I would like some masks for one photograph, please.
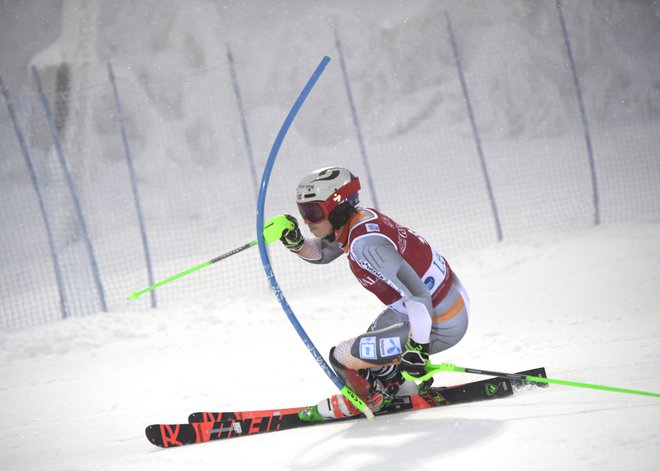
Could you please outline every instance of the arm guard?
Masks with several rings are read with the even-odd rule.
[[[344,253],[337,243],[329,242],[325,240],[314,237],[305,237],[304,243],[301,249],[296,254],[305,261],[315,264],[326,264],[331,262],[340,256]]]

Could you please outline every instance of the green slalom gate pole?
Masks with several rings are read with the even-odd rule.
[[[127,298],[136,301],[142,295],[154,289],[190,274],[245,250],[258,244],[258,240],[254,240],[212,259],[174,275],[164,280],[158,282],[140,291],[133,291]],[[285,215],[278,215],[268,220],[264,227],[264,239],[269,244],[281,238],[283,230],[294,230],[294,224],[287,219]]]
[[[555,384],[567,386],[593,389],[614,392],[654,397],[660,398],[660,394],[656,393],[615,387],[572,381],[517,374],[498,372],[458,366],[450,363],[443,363],[439,364],[428,364],[426,367],[426,374],[421,377],[414,377],[403,371],[403,376],[409,380],[425,381],[440,372],[455,372],[476,374],[501,377],[513,380],[542,383]]]

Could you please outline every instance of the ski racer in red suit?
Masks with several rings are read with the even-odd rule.
[[[387,307],[379,314],[366,333],[340,343],[330,351],[330,363],[344,383],[360,396],[373,411],[377,411],[396,394],[416,394],[418,385],[402,378],[401,369],[416,377],[423,376],[430,354],[443,351],[457,344],[467,331],[469,300],[460,281],[442,255],[418,234],[373,209],[358,206],[359,179],[343,167],[329,167],[314,171],[300,182],[297,189],[297,203],[300,214],[314,237],[303,237],[295,217],[286,215],[294,224],[294,229],[284,231],[281,240],[288,249],[307,262],[326,265],[346,253],[350,268],[360,283],[379,298]],[[359,412],[341,393],[319,403],[310,413],[315,418],[332,418],[354,415]]]

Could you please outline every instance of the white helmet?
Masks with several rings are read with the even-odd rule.
[[[301,180],[297,188],[296,197],[299,210],[305,221],[314,223],[327,218],[336,228],[344,224],[359,202],[359,196],[358,191],[360,187],[359,179],[348,170],[341,167],[329,167],[316,170]]]

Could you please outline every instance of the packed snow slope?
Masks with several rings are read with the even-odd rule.
[[[144,427],[153,422],[183,422],[193,410],[264,408],[311,404],[337,391],[319,369],[270,293],[241,299],[223,293],[214,298],[191,298],[175,308],[83,317],[0,335],[1,470],[57,470],[324,469],[487,469],[660,470],[660,399],[558,386],[519,392],[513,398],[379,418],[371,423],[363,420],[166,450],[153,447],[144,436]],[[545,365],[550,377],[660,392],[660,225],[609,225],[567,235],[537,237],[521,243],[506,243],[450,260],[470,291],[472,306],[470,330],[458,346],[432,359],[471,367],[512,371]],[[319,350],[326,353],[335,342],[362,332],[380,310],[378,302],[352,279],[286,293],[288,300]],[[473,379],[470,375],[447,373],[437,379],[440,384],[454,384]],[[244,257],[258,257],[257,252],[246,252]]]

